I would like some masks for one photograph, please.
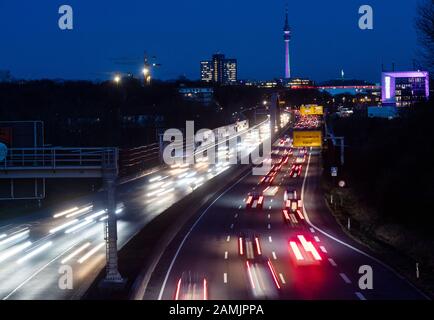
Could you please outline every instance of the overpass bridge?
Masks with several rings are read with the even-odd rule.
[[[58,147],[56,148],[11,148],[7,150],[6,157],[0,163],[0,179],[48,178],[103,178],[112,175],[116,176],[118,172],[118,148],[66,148]]]
[[[108,218],[104,228],[106,247],[107,271],[105,281],[109,283],[122,283],[123,280],[118,271],[117,250],[117,228],[115,194],[115,189],[118,172],[118,148],[64,148],[60,147],[48,148],[12,148],[8,149],[4,158],[0,162],[0,179],[10,179],[11,183],[11,199],[14,199],[13,179],[20,179],[77,178],[103,178],[107,192],[107,208]]]

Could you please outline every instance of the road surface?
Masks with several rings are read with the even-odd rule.
[[[368,250],[351,240],[341,229],[327,208],[319,185],[321,172],[319,150],[311,150],[303,165],[301,176],[293,178],[289,176],[294,156],[281,169],[273,183],[279,188],[275,196],[266,196],[262,209],[246,209],[246,199],[249,193],[263,190],[264,186],[258,184],[261,177],[248,174],[229,188],[203,212],[197,222],[181,240],[165,253],[153,276],[143,299],[171,299],[183,297],[193,297],[187,292],[196,291],[202,286],[200,279],[206,279],[207,298],[220,300],[247,299],[305,299],[309,300],[326,299],[361,300],[392,299],[426,299],[426,296],[386,265],[371,256]],[[304,207],[302,213],[303,219],[294,213],[298,223],[286,224],[283,219],[283,200],[285,187],[296,190],[301,196]],[[373,288],[364,290],[359,287],[359,280],[363,275],[358,273],[361,266],[371,266],[373,273]],[[247,251],[248,244],[239,238],[244,235],[257,235],[261,254],[253,254],[253,258],[248,258]],[[284,148],[277,148],[279,153],[274,158],[280,158]],[[243,245],[244,255],[240,255],[240,240]],[[253,252],[257,250],[253,240]]]

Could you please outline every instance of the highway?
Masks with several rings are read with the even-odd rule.
[[[105,193],[101,192],[96,194],[58,205],[56,209],[49,209],[31,213],[23,217],[1,222],[0,227],[0,299],[79,299],[105,265],[104,221],[108,218],[105,209]],[[215,165],[205,161],[192,165],[174,165],[169,168],[160,170],[142,178],[117,186],[118,239],[118,247],[121,248],[151,220],[173,204],[211,179],[229,168],[227,160],[231,151],[222,145],[219,149],[218,156],[219,162]],[[259,129],[259,137],[249,132],[239,147],[244,148],[250,152],[264,139],[269,135],[269,122],[265,121],[253,128]],[[58,284],[61,276],[58,269],[63,265],[71,266],[73,273],[73,290],[61,289]]]
[[[259,183],[262,177],[253,176],[250,172],[232,185],[203,211],[194,225],[168,249],[160,261],[144,295],[143,299],[208,299],[223,300],[246,299],[321,300],[339,299],[346,300],[425,299],[425,295],[382,262],[373,257],[368,250],[349,238],[341,229],[331,214],[323,198],[319,183],[321,174],[320,153],[318,149],[307,150],[300,177],[291,177],[291,169],[299,151],[294,150],[287,164],[283,165],[276,175],[271,188],[279,188],[264,196],[263,208],[246,208],[249,193],[261,192],[268,186]],[[294,211],[289,223],[284,222],[283,205],[285,188],[296,192],[301,199],[300,212]],[[364,290],[359,287],[359,267],[369,265],[373,271],[373,288]],[[273,163],[285,156],[283,152],[290,149],[290,140],[283,145],[275,144],[273,148]]]

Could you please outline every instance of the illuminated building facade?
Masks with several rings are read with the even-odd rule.
[[[201,81],[208,82],[212,82],[213,80],[213,69],[211,61],[201,61],[201,71],[200,69],[201,75]]]
[[[429,73],[426,71],[408,71],[404,72],[382,72],[382,101],[383,105],[395,105],[398,107],[410,106],[418,102],[426,101],[429,97]]]
[[[314,83],[313,81],[309,79],[298,78],[294,78],[286,82],[286,86],[292,88],[296,89],[299,88],[314,88]]]
[[[237,81],[237,59],[228,59],[222,54],[214,54],[211,61],[201,61],[201,81],[207,82],[211,82],[219,84],[235,84]]]

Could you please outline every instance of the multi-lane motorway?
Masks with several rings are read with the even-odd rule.
[[[341,229],[332,216],[323,198],[319,183],[321,174],[320,151],[308,149],[300,175],[290,171],[297,162],[298,150],[293,150],[288,162],[279,169],[266,193],[262,193],[268,185],[261,183],[263,177],[253,176],[250,172],[232,185],[201,213],[195,224],[187,229],[186,235],[177,240],[161,260],[143,298],[148,299],[221,299],[225,300],[240,299],[324,299],[366,300],[385,299],[426,299],[425,295],[385,264],[371,255],[368,250],[349,238]],[[290,139],[283,144],[277,143],[273,149],[273,162],[279,162],[291,148]],[[359,286],[359,280],[364,275],[358,272],[361,266],[372,267],[372,289]],[[293,212],[290,207],[283,213],[285,189],[296,192],[296,203]],[[259,202],[258,194],[264,194],[262,208]],[[369,287],[369,280],[364,278],[360,281]],[[253,198],[253,207],[249,205]]]
[[[104,223],[107,217],[105,210],[105,193],[98,193],[68,203],[58,204],[57,208],[34,212],[25,216],[0,223],[0,299],[79,299],[104,266],[105,260]],[[175,165],[155,172],[143,178],[121,185],[117,188],[118,244],[120,248],[150,221],[180,199],[228,168],[228,155],[233,151],[225,145],[220,145],[217,156],[220,161],[216,164],[209,164],[206,160],[193,165]],[[245,138],[239,143],[238,148],[243,148],[250,152],[264,139],[269,135],[269,122],[267,121],[249,129],[259,129],[258,134],[247,130]],[[63,277],[65,270],[62,266],[70,266],[72,270],[72,290],[59,284],[59,280],[66,281]]]
[[[319,150],[299,150],[291,148],[291,139],[285,139],[274,144],[272,155],[273,169],[265,176],[254,176],[250,172],[233,183],[200,214],[198,220],[170,245],[155,269],[143,298],[148,299],[396,299],[425,299],[423,294],[385,264],[371,256],[368,250],[351,239],[341,230],[324,202],[320,187],[321,163]],[[0,223],[0,299],[68,299],[79,298],[105,264],[104,222],[107,217],[104,192],[59,205],[56,209],[37,212]],[[193,165],[175,165],[118,187],[118,241],[120,248],[151,220],[177,201],[228,168],[227,157],[231,151],[222,145],[217,166],[202,162]],[[262,123],[259,137],[249,135],[238,147],[252,150],[269,135],[269,123]],[[359,287],[359,269],[363,265],[373,269],[372,290]],[[70,266],[73,271],[72,291],[59,285],[61,266]]]

